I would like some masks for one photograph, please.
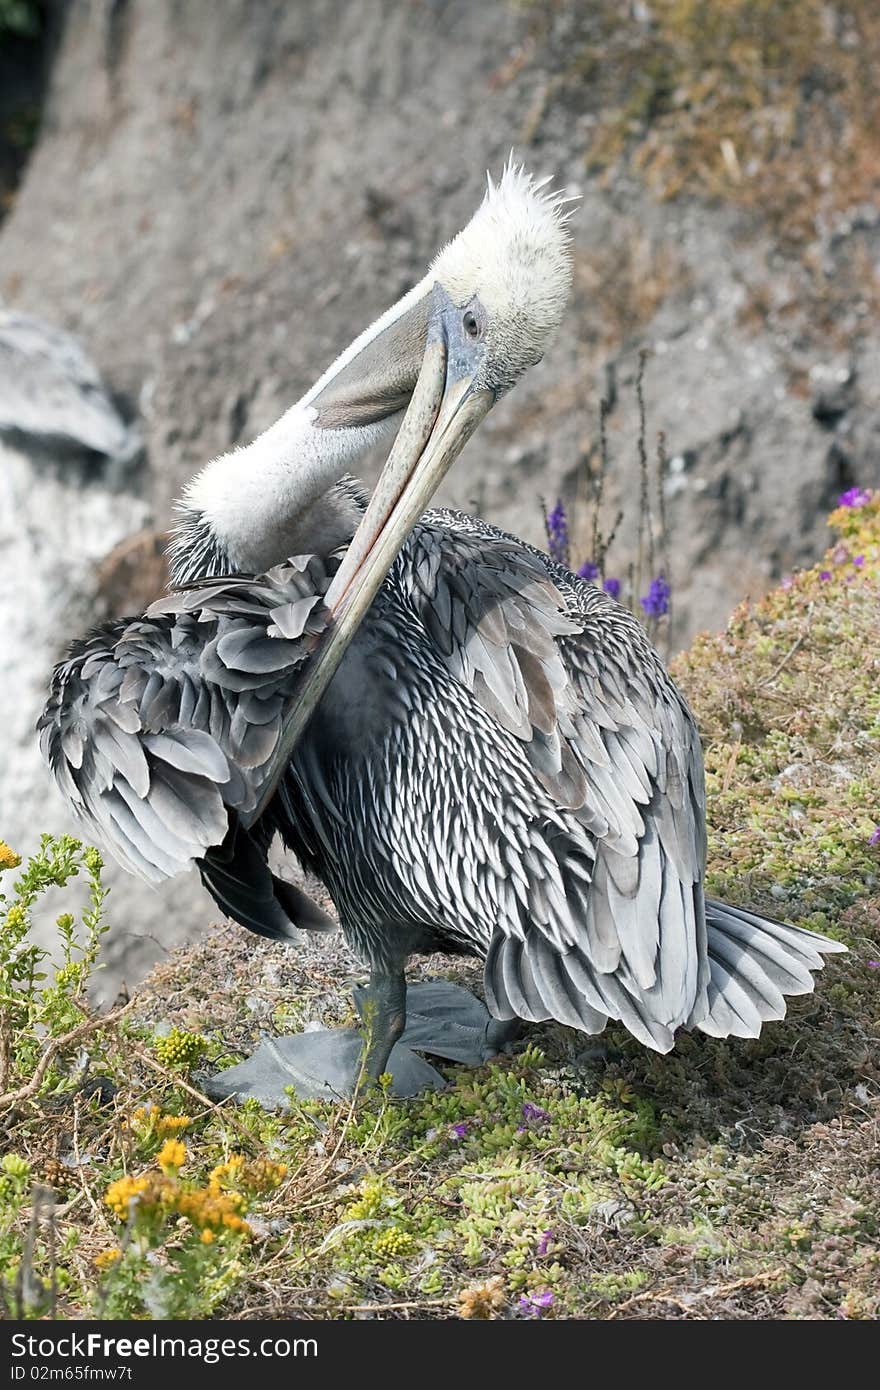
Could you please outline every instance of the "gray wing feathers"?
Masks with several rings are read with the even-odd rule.
[[[153,882],[172,875],[225,840],[232,813],[252,809],[261,793],[263,774],[276,748],[285,715],[295,699],[299,672],[327,615],[320,601],[329,579],[322,563],[314,557],[297,557],[256,579],[230,578],[182,590],[156,603],[142,618],[109,624],[75,646],[67,660],[55,670],[50,697],[39,726],[43,752],[66,798],[124,864]]]
[[[145,751],[154,754],[156,758],[181,771],[201,775],[216,783],[223,784],[229,780],[229,764],[227,758],[211,737],[199,729],[184,727],[176,728],[174,738],[162,733],[145,733],[141,741]],[[136,725],[128,730],[133,733],[139,731]]]
[[[418,530],[410,550],[418,559],[417,611],[452,673],[519,746],[536,782],[531,797],[520,795],[515,833],[499,824],[500,856],[508,871],[500,916],[485,965],[489,1001],[504,1017],[553,1018],[587,1032],[598,1032],[608,1018],[618,1020],[650,1047],[666,1052],[683,1024],[721,1035],[756,1036],[764,1020],[784,1016],[784,995],[808,992],[825,953],[843,948],[823,938],[704,900],[702,884],[706,851],[705,786],[700,745],[693,717],[631,614],[530,547],[476,520],[448,513]]]
[[[599,1031],[609,1017],[620,1020],[652,1047],[669,1048],[674,1031],[695,1011],[704,1014],[708,976],[700,884],[704,861],[701,751],[692,718],[632,615],[536,552],[482,524],[457,517],[455,526],[422,524],[401,563],[410,565],[415,609],[450,670],[508,735],[516,739],[537,783],[533,804],[548,797],[553,813],[531,812],[525,847],[519,839],[501,849],[513,889],[502,898],[509,908],[498,924],[486,968],[486,985],[499,1007],[533,1020],[550,1016],[589,1032]]]
[[[500,1018],[520,1018],[543,1022],[552,1017],[552,1011],[547,1009],[536,986],[528,961],[523,959],[523,942],[499,932],[493,937],[486,963],[486,986],[487,998],[491,1011]]]

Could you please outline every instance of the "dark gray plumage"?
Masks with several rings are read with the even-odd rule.
[[[338,557],[298,557],[259,578],[209,578],[154,605],[142,619],[107,625],[80,644],[57,670],[40,731],[45,756],[70,802],[130,868],[156,880],[196,862],[217,902],[243,925],[272,937],[329,923],[305,895],[271,875],[265,859],[274,832],[328,885],[347,937],[364,960],[396,977],[410,953],[435,949],[483,956],[488,1004],[498,1019],[558,1020],[592,1034],[617,1019],[647,1046],[666,1052],[681,1026],[717,1035],[756,1036],[764,1020],[783,1017],[785,994],[805,993],[832,942],[704,899],[705,807],[701,752],[694,720],[635,619],[611,599],[515,538],[460,513],[432,512],[415,528],[349,649],[265,814],[246,830],[313,640],[327,618],[321,600]]]

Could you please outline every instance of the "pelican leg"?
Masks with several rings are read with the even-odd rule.
[[[410,985],[407,993],[406,1022],[400,1041],[410,1049],[471,1066],[479,1066],[508,1049],[523,1029],[520,1020],[501,1021],[493,1017],[482,1002],[465,989],[448,981],[439,980]],[[355,1001],[359,1009],[358,994],[355,990]]]
[[[354,989],[354,1000],[366,1032],[366,1048],[363,1064],[364,1081],[374,1084],[389,1068],[388,1063],[393,1049],[404,1033],[407,1014],[407,986],[403,969],[389,971],[377,966],[372,971],[369,986]]]
[[[253,1055],[244,1062],[203,1082],[204,1090],[213,1098],[253,1098],[268,1109],[289,1107],[291,1094],[301,1099],[343,1099],[351,1096],[357,1087],[376,1083],[385,1071],[392,1074],[391,1094],[406,1096],[443,1088],[446,1083],[436,1070],[400,1041],[406,1023],[406,983],[402,969],[393,973],[374,968],[368,987],[355,991],[355,998],[365,1029],[319,1029],[281,1038],[265,1037]]]
[[[202,1079],[203,1090],[213,1099],[254,1099],[266,1109],[289,1109],[292,1095],[300,1099],[343,1100],[349,1098],[368,1075],[364,1070],[364,1038],[357,1029],[319,1029],[281,1038],[265,1037],[254,1053],[245,1061],[212,1077]],[[436,1069],[402,1044],[397,1042],[390,1050],[383,1046],[367,1056],[371,1081],[387,1070],[392,1074],[391,1095],[412,1096],[425,1091],[443,1089],[446,1083]]]

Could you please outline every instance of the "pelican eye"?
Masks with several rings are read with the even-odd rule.
[[[473,339],[479,338],[481,332],[480,325],[475,314],[472,310],[467,310],[463,316],[463,326],[467,335]]]

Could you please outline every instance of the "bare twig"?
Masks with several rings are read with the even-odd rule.
[[[79,1137],[80,1107],[75,1098],[74,1109],[72,1144],[75,1167],[82,1194],[91,1208],[99,1224],[109,1229],[106,1218],[96,1202],[86,1183],[81,1156]]]
[[[742,740],[740,737],[737,741],[732,750],[726,766],[722,782],[722,792],[726,792],[729,788],[742,745]]]
[[[50,1318],[55,1319],[57,1315],[57,1297],[58,1293],[56,1235],[56,1216],[54,1201],[48,1205],[48,1249],[50,1272],[50,1305],[49,1314]],[[53,1200],[55,1194],[51,1194]]]
[[[763,678],[756,683],[756,688],[760,688],[764,686],[772,683],[785,667],[790,659],[794,656],[806,639],[807,634],[804,631],[796,640],[785,654],[779,663],[769,675]]]
[[[7,1011],[3,1010],[0,1014],[0,1095],[2,1095],[9,1077],[12,1051],[11,1047],[12,1037],[12,1029],[11,1020]]]
[[[617,515],[608,536],[602,542],[602,562],[600,569],[604,578],[604,560],[608,552],[616,537],[620,525],[624,517],[624,513],[621,509]]]
[[[259,1150],[260,1146],[249,1131],[237,1120],[230,1110],[217,1103],[186,1081],[171,1073],[142,1047],[135,1045],[131,1049],[142,1063],[161,1076],[168,1083],[181,1088],[196,1099],[212,1113],[221,1117],[231,1125],[246,1141],[251,1150]]]
[[[322,1304],[312,1303],[300,1306],[280,1298],[276,1304],[250,1305],[231,1315],[232,1321],[259,1318],[268,1315],[290,1317],[294,1315],[315,1318],[331,1312],[335,1315],[342,1313],[377,1312],[408,1310],[419,1310],[427,1308],[451,1308],[454,1300],[449,1298],[400,1302],[349,1304],[335,1301]]]
[[[644,395],[644,375],[648,354],[647,349],[642,349],[639,354],[636,381],[636,393],[639,424],[638,439],[639,479],[640,480],[638,529],[637,534],[637,586],[641,587],[647,537],[647,557],[649,574],[653,577],[654,567],[654,548],[652,515],[651,511],[646,436],[646,413]]]
[[[666,504],[665,485],[668,462],[666,449],[665,432],[660,430],[657,437],[657,496],[659,537],[662,571],[669,586],[669,594],[667,602],[667,644],[666,656],[668,660],[670,654],[673,618],[673,590]]]
[[[35,1258],[38,1233],[43,1209],[47,1210],[49,1226],[49,1247],[51,1278],[50,1292],[52,1312],[54,1316],[57,1290],[55,1260],[54,1193],[42,1185],[36,1185],[32,1190],[32,1198],[28,1226],[14,1288],[15,1314],[20,1319],[42,1302],[44,1287],[41,1280],[35,1273]]]
[[[607,399],[601,398],[599,412],[600,443],[598,475],[594,484],[592,530],[592,560],[598,566],[600,573],[604,578],[604,561],[610,542],[601,536],[599,521],[608,464],[607,420],[610,412],[610,405]]]
[[[784,1267],[778,1267],[770,1271],[749,1276],[722,1285],[709,1285],[699,1290],[687,1294],[687,1303],[681,1296],[668,1289],[634,1295],[615,1307],[609,1315],[609,1320],[613,1320],[622,1312],[635,1305],[646,1303],[670,1303],[687,1313],[691,1312],[694,1303],[702,1299],[724,1297],[745,1288],[758,1288],[774,1282],[785,1276],[786,1271]]]
[[[434,1307],[450,1307],[453,1301],[449,1298],[424,1300],[390,1303],[368,1303],[349,1305],[340,1305],[343,1312],[379,1312],[389,1310],[397,1310]],[[327,1305],[328,1309],[339,1305]]]

